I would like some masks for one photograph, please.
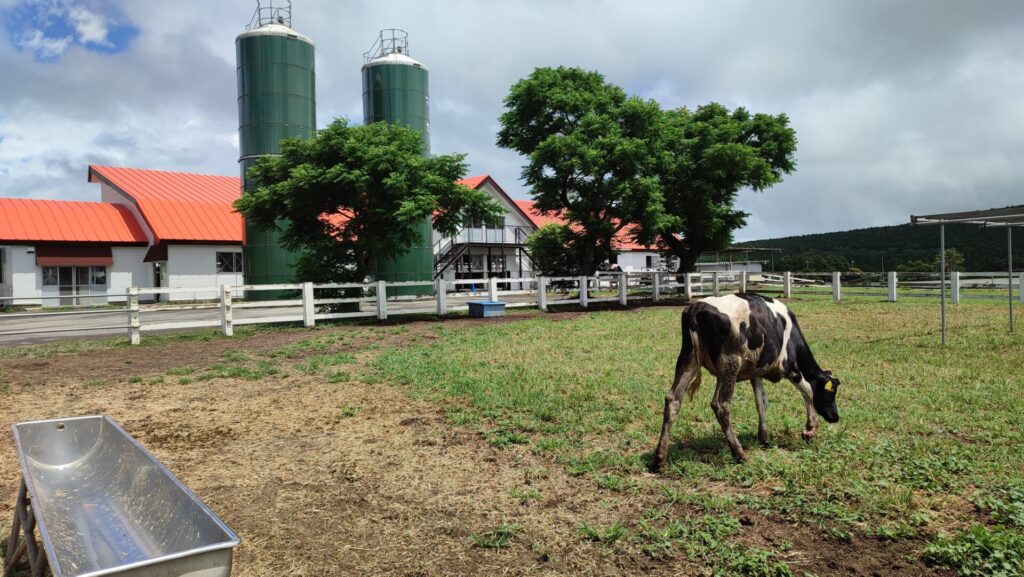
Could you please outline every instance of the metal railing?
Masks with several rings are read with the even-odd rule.
[[[290,28],[292,24],[292,4],[291,0],[257,0],[257,7],[250,22],[246,27],[247,31],[270,23],[286,25]]]

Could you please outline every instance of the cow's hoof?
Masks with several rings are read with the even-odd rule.
[[[649,467],[649,471],[656,474],[664,471],[667,466],[667,460],[655,460],[651,462]]]
[[[765,447],[769,446],[769,438],[767,434],[766,434],[762,436],[759,435],[758,439],[760,444]]]
[[[813,440],[816,436],[816,430],[806,430],[801,433],[801,435],[804,441],[809,442]]]
[[[747,462],[747,457],[745,453],[746,452],[740,452],[738,453],[734,453],[734,457],[737,464],[742,464]]]

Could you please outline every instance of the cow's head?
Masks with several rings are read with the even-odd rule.
[[[822,371],[819,376],[815,379],[813,386],[813,401],[814,407],[817,413],[830,423],[835,423],[839,421],[839,416],[835,401],[840,383],[839,379],[832,376],[831,371]]]

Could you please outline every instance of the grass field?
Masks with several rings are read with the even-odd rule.
[[[1002,303],[972,302],[950,307],[950,345],[938,346],[936,302],[808,299],[790,302],[820,363],[841,378],[838,425],[822,424],[815,442],[802,442],[803,410],[799,395],[789,383],[768,384],[770,445],[758,446],[752,390],[738,386],[732,414],[750,463],[735,465],[709,407],[714,378],[680,411],[666,473],[648,473],[680,338],[678,306],[568,314],[519,314],[513,322],[455,322],[254,332],[232,341],[212,336],[174,337],[131,351],[112,344],[50,346],[0,354],[0,417],[12,421],[86,410],[111,412],[226,518],[244,537],[235,574],[247,575],[340,573],[421,574],[686,574],[776,576],[967,574],[1016,576],[1024,572],[1024,416],[1023,337],[1007,336]],[[292,491],[291,501],[300,507],[314,501],[325,525],[299,546],[318,549],[318,556],[282,568],[273,538],[284,529],[244,510],[273,487],[225,478],[254,467]],[[50,390],[23,381],[36,356],[73,367],[89,356],[91,370],[72,370]],[[0,462],[0,516],[13,495],[14,460],[8,447]],[[340,490],[323,470],[344,465],[366,482]],[[230,430],[212,465],[206,430]],[[339,554],[374,556],[357,562],[324,552],[324,531]],[[352,514],[376,520],[374,529],[353,527]],[[154,362],[130,361],[142,349]],[[184,438],[173,436],[162,428],[189,432]],[[415,550],[431,551],[412,561]],[[246,415],[263,424],[246,425]]]

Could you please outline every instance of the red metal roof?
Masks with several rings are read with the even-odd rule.
[[[541,213],[536,209],[534,201],[528,200],[514,200],[515,204],[522,212],[528,216],[535,227],[539,228],[546,225],[551,224],[565,225],[566,221],[557,213]],[[631,227],[628,226],[617,233],[613,239],[614,249],[621,251],[641,251],[645,252],[663,250],[657,246],[647,246],[634,242],[630,237],[629,232]]]
[[[147,238],[142,228],[127,207],[106,203],[27,199],[19,198],[0,198],[0,242],[14,243],[55,242],[83,242],[117,244],[147,244]]]
[[[456,182],[474,190],[480,187],[483,183],[487,181],[490,177],[489,175],[480,175],[476,176],[472,176],[456,181]]]
[[[233,204],[241,195],[240,178],[90,165],[89,170],[89,182],[105,182],[134,200],[154,236],[154,243],[175,241],[221,243],[244,243],[244,218],[234,210]]]

